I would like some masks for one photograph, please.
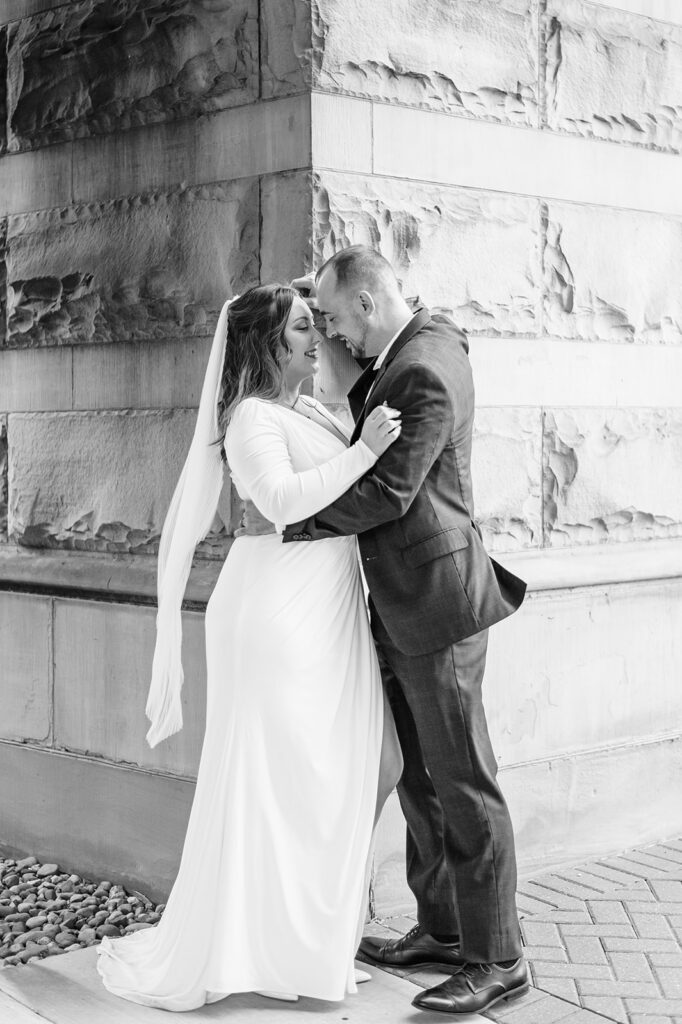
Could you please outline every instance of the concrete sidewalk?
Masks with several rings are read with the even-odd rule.
[[[517,900],[534,988],[526,997],[497,1006],[487,1016],[503,1024],[600,1024],[608,1020],[626,1024],[682,1024],[682,840],[675,840],[540,876],[521,883]],[[148,1024],[170,1020],[167,1013],[124,1002],[104,991],[94,968],[94,947],[25,966],[0,969],[0,1024]],[[428,968],[403,973],[371,970],[373,981],[361,986],[358,994],[337,1005],[304,998],[296,1004],[275,1003],[253,995],[237,995],[193,1012],[173,1014],[173,1020],[274,1024],[295,1024],[312,1017],[323,1024],[435,1024],[446,1019],[443,1015],[419,1012],[409,1005],[416,988],[434,985],[446,976]],[[402,934],[416,922],[409,916],[374,923],[370,929],[377,934]],[[484,1024],[482,1017],[470,1016],[462,1022]]]
[[[312,1020],[319,1024],[442,1024],[442,1015],[420,1012],[409,1005],[417,989],[410,982],[375,969],[370,969],[374,979],[361,985],[357,995],[348,998],[341,1004],[305,998],[294,1004],[267,999],[253,994],[232,995],[219,1002],[188,1012],[171,1013],[134,1004],[113,996],[104,989],[95,968],[96,948],[91,948],[51,958],[23,967],[10,967],[0,970],[0,1024],[146,1024],[169,1024],[176,1021],[188,1024],[299,1024]],[[488,1024],[482,1016],[472,1015],[465,1018],[467,1024]]]

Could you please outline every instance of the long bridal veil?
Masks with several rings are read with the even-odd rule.
[[[146,739],[152,747],[182,728],[181,690],[184,678],[181,659],[182,633],[181,606],[196,546],[207,534],[215,515],[223,481],[223,473],[220,446],[215,444],[218,434],[217,409],[227,336],[228,308],[233,299],[225,303],[219,316],[203,384],[193,439],[164,523],[160,544],[157,575],[158,595],[157,629],[150,687],[145,712],[151,723]]]

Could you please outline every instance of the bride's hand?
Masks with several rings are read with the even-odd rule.
[[[311,309],[315,310],[318,308],[317,299],[317,295],[314,271],[308,274],[294,279],[290,282],[290,287],[298,290],[301,296]]]
[[[293,279],[290,283],[290,287],[295,288],[306,303],[313,314],[313,320],[315,329],[324,337],[327,333],[326,318],[320,313],[315,280],[315,272],[308,273],[310,274]]]
[[[399,437],[401,429],[401,412],[384,404],[375,408],[368,416],[363,425],[361,439],[377,456],[381,456]]]

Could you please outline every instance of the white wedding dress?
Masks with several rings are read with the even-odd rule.
[[[160,923],[156,927],[100,943],[98,969],[109,991],[138,1003],[180,1012],[237,992],[271,990],[338,1001],[356,990],[353,961],[364,919],[383,726],[383,702],[379,671],[368,622],[354,536],[284,544],[278,534],[235,539],[206,610],[207,724],[195,794],[179,872]],[[376,458],[362,441],[348,448],[344,427],[311,398],[298,399],[300,412],[250,397],[238,405],[226,434],[226,456],[239,493],[279,526],[301,520],[329,504],[374,465]]]

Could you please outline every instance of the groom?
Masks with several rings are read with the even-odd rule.
[[[488,627],[514,612],[524,598],[525,584],[488,557],[474,519],[470,466],[474,395],[467,340],[448,318],[421,308],[414,315],[403,298],[390,263],[366,246],[353,246],[336,253],[316,274],[317,302],[329,336],[342,336],[355,357],[371,361],[348,395],[357,439],[367,414],[384,402],[402,414],[402,434],[371,470],[336,501],[316,515],[285,530],[284,542],[305,542],[356,533],[370,596],[371,621],[386,691],[395,717],[405,768],[397,789],[407,824],[407,881],[417,900],[418,925],[397,941],[364,937],[359,951],[374,963],[399,967],[434,963],[452,972],[450,979],[416,996],[415,1007],[455,1014],[477,1012],[529,988],[515,904],[516,872],[513,832],[506,804],[496,781],[497,766],[489,737],[481,695]]]

